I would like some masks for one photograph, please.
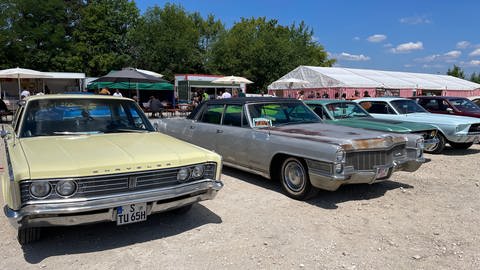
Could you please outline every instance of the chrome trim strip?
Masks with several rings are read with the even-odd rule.
[[[4,144],[6,156],[6,161],[8,169],[9,179],[10,192],[12,197],[13,207],[20,207],[21,203],[20,191],[19,184],[15,182],[15,179],[13,170],[13,166],[11,161],[9,149],[6,138],[4,138]],[[14,136],[16,135],[11,135]]]
[[[252,169],[239,165],[234,164],[224,161],[223,160],[223,164],[230,167],[241,170],[251,173],[259,175],[264,177],[268,179],[270,179],[270,175],[267,173]]]

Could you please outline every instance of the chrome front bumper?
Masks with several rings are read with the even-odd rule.
[[[47,203],[49,202],[30,204],[25,206],[18,210],[13,210],[6,206],[4,207],[4,211],[11,224],[16,228],[29,227],[67,226],[103,222],[116,221],[116,207],[137,203],[147,203],[147,216],[151,214],[166,211],[205,200],[213,199],[219,190],[223,187],[223,182],[209,179],[204,179],[174,187],[120,194],[89,199],[83,199],[67,200],[63,203]]]
[[[474,133],[476,134],[464,135],[458,135],[448,136],[446,139],[449,141],[456,143],[475,143],[480,142],[480,133],[478,134]]]
[[[314,187],[326,190],[333,191],[337,190],[341,185],[352,184],[372,184],[378,182],[384,181],[390,178],[391,174],[396,171],[405,171],[412,172],[417,170],[426,160],[422,157],[415,159],[407,159],[400,161],[396,160],[393,164],[384,167],[389,169],[387,176],[381,178],[377,178],[377,172],[373,170],[365,171],[355,171],[352,167],[351,169],[345,168],[345,173],[342,175],[325,175],[309,172],[309,175],[311,183]]]

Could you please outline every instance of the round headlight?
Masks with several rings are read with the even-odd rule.
[[[63,181],[59,181],[56,186],[56,191],[60,196],[64,196],[65,197],[73,195],[76,191],[77,189],[77,185],[75,181],[69,180],[61,180]]]
[[[341,148],[337,150],[336,155],[336,160],[337,162],[341,162],[344,161],[345,157],[345,151]]]
[[[178,171],[177,176],[177,180],[181,181],[185,181],[189,178],[190,174],[190,170],[187,168],[182,168]]]
[[[192,177],[195,178],[199,178],[203,176],[204,168],[204,166],[202,165],[197,165],[193,168],[192,173]]]
[[[51,190],[51,186],[49,182],[45,181],[40,181],[36,182],[33,182],[31,183],[29,188],[30,192],[31,195],[36,198],[44,198],[48,196],[50,194]]]

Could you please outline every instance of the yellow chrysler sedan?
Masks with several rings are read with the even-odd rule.
[[[166,135],[156,132],[138,105],[131,99],[96,95],[46,95],[29,97],[16,112],[12,125],[2,129],[4,170],[1,178],[5,215],[18,230],[18,240],[22,245],[40,239],[40,227],[77,225],[104,222],[115,222],[120,225],[143,221],[151,214],[171,210],[181,213],[186,212],[197,202],[214,198],[224,184],[220,181],[221,169],[221,157],[217,154]]]

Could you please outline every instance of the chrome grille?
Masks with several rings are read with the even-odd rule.
[[[71,198],[86,198],[104,195],[109,195],[128,192],[161,188],[169,187],[181,184],[177,179],[177,174],[180,168],[176,168],[139,172],[120,174],[97,176],[74,178],[33,180],[36,181],[47,181],[51,184],[53,192],[46,198],[41,200],[50,199],[61,199],[62,197],[55,193],[55,189],[59,180],[75,180],[78,186],[78,190]],[[20,186],[22,204],[31,201],[40,200],[30,196],[29,188],[31,181],[21,181]],[[204,169],[204,173],[202,178],[215,179],[216,171],[216,165],[213,163],[206,163]],[[188,167],[195,166],[190,164]],[[194,179],[189,180],[193,181]]]
[[[398,145],[388,150],[380,151],[365,151],[353,152],[347,153],[346,158],[346,166],[353,166],[355,170],[372,170],[378,166],[388,166],[392,164],[393,160],[405,157],[406,153],[405,144],[401,144],[403,145]]]

